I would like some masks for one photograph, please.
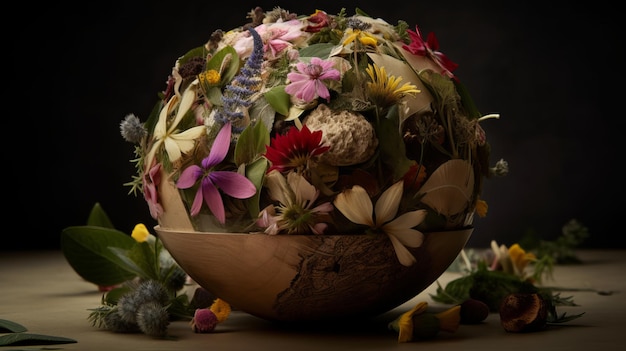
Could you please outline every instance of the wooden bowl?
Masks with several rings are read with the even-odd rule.
[[[156,226],[155,230],[166,248],[178,263],[198,284],[238,309],[269,321],[298,322],[375,317],[406,302],[431,285],[449,266],[464,247],[472,232],[472,228],[450,231],[425,233],[425,240],[421,247],[410,249],[418,261],[408,268],[399,263],[389,239],[384,235],[270,235],[264,234],[214,233],[174,230]]]

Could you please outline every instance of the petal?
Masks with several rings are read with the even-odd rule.
[[[178,160],[182,155],[179,144],[174,140],[168,137],[168,138],[163,139],[163,143],[166,151],[171,162],[174,162]]]
[[[403,214],[392,221],[384,225],[383,228],[389,228],[395,231],[403,229],[408,229],[413,228],[422,223],[425,218],[427,214],[427,210],[418,210],[409,212]]]
[[[166,145],[169,143],[174,142],[178,150],[178,154],[187,153],[194,147],[196,139],[203,135],[206,129],[204,126],[196,126],[184,131],[180,133],[170,135],[169,137],[165,139]],[[170,161],[175,161],[178,159],[172,159],[170,154]]]
[[[316,188],[312,185],[300,174],[292,171],[287,176],[287,181],[290,187],[294,191],[296,198],[296,203],[302,205],[309,204],[315,201],[318,196],[318,192]]]
[[[218,220],[221,224],[225,224],[225,212],[224,207],[220,193],[208,177],[203,179],[201,188],[204,198],[205,203],[206,203],[213,214]]]
[[[330,98],[330,94],[328,89],[325,85],[324,83],[319,80],[315,80],[313,81],[314,91],[315,89],[317,95],[322,98],[327,100]]]
[[[200,212],[203,202],[203,194],[202,189],[203,188],[199,187],[196,192],[190,211],[191,216],[195,216]]]
[[[208,175],[214,184],[226,194],[234,198],[243,199],[251,197],[256,194],[257,190],[253,183],[247,178],[239,173],[226,171],[213,171]]]
[[[208,168],[219,163],[224,159],[227,154],[230,147],[231,137],[231,122],[229,121],[221,128],[219,132],[214,141],[208,156],[202,162],[204,167]]]
[[[163,142],[163,140],[161,139],[157,139],[153,144],[149,152],[146,156],[145,164],[152,164],[157,150],[159,149]]]
[[[422,245],[424,238],[424,234],[417,230],[408,228],[400,229],[393,231],[389,230],[386,226],[381,229],[389,235],[395,238],[405,246],[412,247],[418,247]]]
[[[399,332],[398,338],[398,342],[407,342],[412,341],[413,337],[413,316],[421,314],[425,312],[428,306],[427,302],[419,302],[410,310],[404,313],[394,321],[390,323],[390,327],[394,329]]]
[[[398,181],[387,189],[380,197],[376,203],[375,211],[376,219],[376,224],[380,225],[392,219],[396,216],[401,199],[403,190],[403,181]]]
[[[360,186],[356,185],[350,189],[346,189],[336,196],[334,202],[334,206],[348,219],[354,223],[366,225],[373,227],[374,225],[372,218],[373,206],[370,198],[365,189]]]
[[[412,265],[417,261],[413,255],[396,237],[392,235],[388,235],[389,238],[394,248],[397,257],[400,263],[404,266],[410,266]]]
[[[192,187],[202,175],[203,171],[198,165],[191,165],[183,170],[178,180],[177,181],[176,186],[180,189],[186,189]]]
[[[287,182],[283,175],[278,171],[275,170],[270,172],[266,175],[265,181],[265,185],[268,189],[268,193],[271,198],[286,206],[291,206],[293,202],[292,197],[292,192],[288,186]]]
[[[182,96],[177,112],[176,116],[169,128],[170,133],[175,130],[182,119],[191,107],[193,104],[197,96],[196,87],[197,89],[197,79],[186,89]]]

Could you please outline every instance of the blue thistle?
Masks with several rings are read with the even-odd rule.
[[[253,51],[238,75],[234,77],[231,83],[225,87],[224,93],[222,97],[223,107],[215,116],[215,119],[221,123],[232,122],[234,133],[239,133],[252,122],[247,119],[247,108],[252,105],[251,96],[262,88],[262,81],[260,77],[263,60],[263,43],[261,37],[253,28],[248,28],[253,38]]]

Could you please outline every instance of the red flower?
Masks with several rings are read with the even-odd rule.
[[[423,39],[419,29],[416,25],[416,31],[407,30],[411,39],[410,45],[403,45],[403,49],[408,51],[415,55],[429,57],[442,68],[442,73],[452,78],[453,76],[452,72],[459,66],[449,59],[446,55],[439,51],[439,43],[434,33],[429,33],[426,42]]]
[[[316,10],[316,12],[307,19],[310,24],[304,29],[305,32],[309,32],[316,33],[325,27],[329,26],[329,18],[326,12],[320,10]]]
[[[267,174],[273,170],[277,170],[283,173],[293,169],[298,169],[307,168],[309,161],[313,158],[327,151],[331,147],[322,145],[321,141],[322,137],[322,131],[313,131],[312,133],[306,125],[300,130],[293,125],[284,135],[277,134],[271,141],[270,146],[266,146],[266,150],[265,157],[270,161],[271,167],[267,170]]]

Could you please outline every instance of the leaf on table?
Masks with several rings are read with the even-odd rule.
[[[65,228],[61,234],[61,248],[64,255],[69,264],[76,272],[80,276],[84,279],[99,286],[110,286],[118,284],[133,278],[135,274],[127,270],[119,264],[119,260],[110,249],[110,247],[116,247],[124,249],[129,249],[135,245],[136,241],[130,236],[118,230],[104,227],[94,226],[73,226]]]
[[[17,323],[8,320],[2,319],[0,319],[0,333],[19,333],[27,331],[27,329],[23,326]]]
[[[11,334],[0,336],[0,346],[17,345],[43,345],[58,344],[77,343],[77,341],[73,339],[62,337],[52,336],[39,334],[23,333],[15,333]]]

